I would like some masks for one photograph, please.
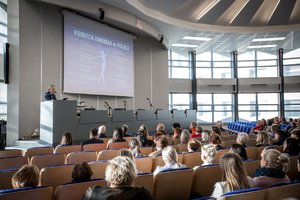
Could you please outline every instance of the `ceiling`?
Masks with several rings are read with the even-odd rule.
[[[254,50],[273,52],[280,48],[284,48],[287,51],[300,48],[300,0],[162,0],[97,0],[100,2],[112,5],[126,11],[151,24],[159,30],[163,36],[168,49],[176,51],[188,51],[195,50],[198,52],[210,51],[219,52],[243,51]],[[188,40],[183,38],[184,36],[201,37],[209,38],[209,41]],[[269,38],[271,37],[281,37],[281,40],[271,41],[253,41],[253,39],[264,38]],[[182,47],[174,46],[174,44],[183,44],[194,45],[190,47]],[[259,45],[268,45],[263,47]],[[252,46],[251,50],[248,46]]]

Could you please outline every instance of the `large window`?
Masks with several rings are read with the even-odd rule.
[[[299,118],[300,114],[300,93],[285,93],[284,96],[285,115],[286,118]]]
[[[256,51],[250,51],[248,52],[242,53],[238,55],[238,77],[241,78],[247,78],[268,77],[276,77],[278,76],[278,72],[277,53],[275,52],[270,52],[268,53]]]
[[[279,115],[279,94],[277,93],[248,93],[246,94],[238,94],[238,102],[239,120],[245,120],[256,121],[259,119],[264,118],[269,119],[267,118],[272,118]]]
[[[191,77],[191,71],[189,62],[188,58],[188,54],[185,55],[177,53],[173,51],[169,51],[168,58],[169,74],[169,78],[175,78],[186,79],[190,79]]]
[[[198,121],[202,122],[203,123],[212,123],[221,120],[224,122],[230,122],[233,120],[232,105],[233,105],[232,94],[197,94],[197,98],[198,108],[197,117]]]
[[[169,96],[169,108],[170,110],[175,109],[182,110],[191,109],[191,94],[187,93],[170,93]]]
[[[0,3],[0,56],[3,57],[3,44],[7,42],[7,18],[6,5],[1,2]],[[7,120],[7,85],[6,85],[2,82],[0,82],[0,119]],[[3,66],[1,66],[0,69],[3,69]],[[3,65],[3,63],[0,63],[0,65]]]
[[[205,53],[197,54],[196,57],[196,77],[199,78],[232,78],[232,64],[231,57],[230,53],[218,54],[219,53],[207,52],[203,52]]]
[[[299,76],[300,74],[300,48],[298,48],[298,49],[290,51],[286,53],[284,53],[283,58],[284,72],[284,76]]]

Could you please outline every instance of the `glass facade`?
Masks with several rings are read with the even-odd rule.
[[[5,8],[6,6],[7,5],[3,5],[3,7],[4,8],[0,7],[0,56],[3,56],[3,44],[7,42],[7,14],[6,10],[2,9]],[[0,82],[0,120],[7,120],[7,85],[4,84],[2,79]],[[3,62],[1,62],[0,65],[3,65]],[[0,69],[3,69],[3,66],[1,66]],[[3,3],[0,2],[2,5]]]

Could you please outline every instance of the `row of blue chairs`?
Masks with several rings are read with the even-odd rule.
[[[242,123],[238,121],[239,122],[233,122],[228,124],[228,128],[231,130],[237,131],[240,132],[244,132],[248,134],[250,134],[253,127],[254,129],[255,125],[255,124],[252,123],[254,122],[244,122]]]

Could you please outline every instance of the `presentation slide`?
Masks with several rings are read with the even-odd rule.
[[[64,49],[63,92],[68,93],[117,96],[133,97],[134,93],[134,69],[133,46],[133,36],[131,35],[108,26],[72,13],[64,10]]]

